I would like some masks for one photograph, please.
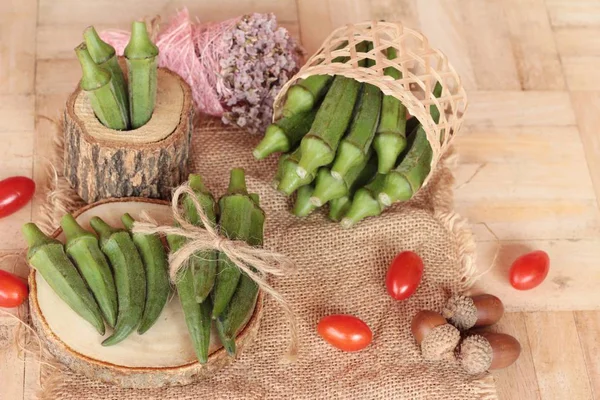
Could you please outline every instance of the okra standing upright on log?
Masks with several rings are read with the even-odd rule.
[[[99,334],[104,335],[105,329],[101,311],[81,276],[66,254],[62,242],[47,236],[33,223],[27,223],[22,228],[24,236],[29,248],[27,255],[28,263],[37,270],[52,289],[70,308],[87,321],[97,330]]]
[[[293,208],[292,212],[295,216],[299,217],[303,217],[307,216],[318,207],[310,200],[314,191],[314,187],[311,183],[303,186],[299,188],[296,194],[296,199]]]
[[[255,308],[259,290],[257,283],[249,277],[246,273],[242,273],[241,277],[234,294],[226,308],[218,318],[216,324],[220,339],[229,355],[234,356],[236,352],[235,341],[235,337],[252,316]],[[247,243],[255,247],[260,247],[263,245],[265,216],[264,211],[260,208],[258,195],[250,194],[253,204],[251,212],[250,230]]]
[[[332,200],[345,196],[349,194],[352,186],[358,181],[363,185],[367,183],[375,175],[377,168],[377,159],[368,149],[367,154],[368,158],[364,158],[359,164],[353,167],[345,174],[343,179],[337,179],[333,176],[333,172],[324,167],[320,168],[317,175],[315,189],[310,200],[312,204],[319,207]]]
[[[334,80],[318,111],[310,131],[301,141],[301,157],[296,172],[302,179],[315,172],[320,167],[328,164],[333,161],[340,140],[349,125],[360,86],[359,81],[337,75]]]
[[[135,21],[132,24],[131,37],[129,42],[124,50],[124,55],[127,61],[128,74],[129,101],[131,125],[133,129],[139,128],[148,122],[152,115],[155,103],[157,88],[158,48],[154,45],[150,39],[147,31],[145,22]]]
[[[341,140],[334,163],[331,169],[331,175],[337,179],[342,179],[352,168],[365,162],[379,122],[379,116],[381,107],[382,93],[379,88],[371,84],[363,83],[362,85],[363,89],[358,99],[351,125],[348,132],[345,137]]]
[[[146,298],[144,310],[141,321],[136,332],[141,335],[151,328],[157,320],[167,302],[170,292],[170,285],[168,273],[169,265],[166,253],[161,240],[157,234],[148,234],[132,233],[133,242],[136,246],[141,257],[145,268],[146,284]],[[127,213],[122,216],[121,221],[126,228],[131,232],[135,220]]]
[[[308,184],[314,180],[315,175],[314,173],[310,173],[303,177],[298,176],[297,171],[298,164],[301,157],[301,148],[297,148],[293,153],[286,155],[286,159],[282,161],[279,167],[277,175],[279,178],[279,182],[277,188],[280,192],[288,196],[289,196],[297,189]]]
[[[430,172],[432,157],[432,149],[424,129],[420,124],[411,138],[411,145],[406,155],[397,167],[387,175],[384,186],[379,195],[379,201],[384,205],[389,206],[397,201],[405,201],[410,199],[421,187]],[[432,105],[430,109],[432,118],[436,123],[439,122],[440,112],[436,106]],[[433,91],[434,96],[440,98],[442,87],[438,82]]]
[[[251,234],[250,229],[254,202],[248,194],[246,187],[244,170],[240,168],[233,168],[230,173],[230,177],[229,186],[226,194],[219,199],[220,217],[219,224],[221,229],[221,233],[232,240],[238,240],[247,241]],[[212,318],[215,319],[223,312],[230,301],[235,291],[241,276],[241,271],[225,254],[219,253],[218,260],[217,274],[213,293],[213,303]]]
[[[82,69],[82,76],[79,85],[85,93],[96,116],[104,126],[110,129],[119,130],[123,130],[127,129],[129,120],[127,110],[119,99],[111,73],[107,70],[95,64],[88,51],[86,45],[82,43],[75,50]]]
[[[304,136],[310,129],[316,114],[316,110],[309,111],[295,114],[289,117],[284,117],[269,126],[266,130],[264,137],[254,150],[253,154],[256,159],[263,159],[275,152],[287,152],[297,145]]]
[[[127,124],[129,128],[129,105],[127,87],[122,69],[119,64],[114,47],[102,40],[97,33],[94,27],[90,26],[84,30],[83,36],[90,55],[95,63],[99,66],[109,71],[111,75],[118,101],[127,116]]]
[[[378,196],[382,189],[385,181],[386,175],[381,174],[377,174],[369,184],[357,190],[353,197],[351,206],[340,223],[343,228],[349,228],[351,227],[366,217],[380,215],[385,206],[378,201]]]
[[[399,100],[390,95],[383,96],[379,125],[373,141],[373,146],[378,155],[379,163],[378,172],[384,174],[390,171],[395,165],[398,157],[402,151],[406,146],[406,108]],[[400,71],[392,67],[386,67],[384,74],[395,79],[399,79],[403,76]],[[396,59],[396,49],[392,48],[387,49],[388,59]]]
[[[61,226],[66,238],[65,248],[68,255],[74,262],[77,268],[90,289],[107,323],[110,327],[114,327],[116,323],[118,310],[117,292],[111,268],[105,256],[101,251],[97,237],[92,233],[87,231],[80,226],[72,215],[66,214],[61,221]]]
[[[128,337],[139,325],[144,311],[146,295],[146,278],[142,259],[128,231],[111,227],[98,217],[93,217],[89,222],[100,238],[101,249],[108,258],[113,269],[118,298],[118,315],[113,334],[102,342],[103,347],[116,344]]]

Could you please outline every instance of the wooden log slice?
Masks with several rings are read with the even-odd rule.
[[[193,105],[190,86],[178,75],[162,67],[158,72],[157,93],[155,109],[149,122],[138,129],[127,131],[110,130],[100,123],[94,113],[84,92],[78,87],[68,99],[64,115],[64,175],[83,200],[89,203],[105,198],[133,197],[143,197],[168,199],[172,188],[177,186],[186,179],[189,171],[188,161],[193,124]]]
[[[30,292],[29,296],[32,322],[44,345],[60,362],[72,370],[88,377],[124,387],[139,388],[151,388],[189,384],[210,376],[233,361],[227,354],[218,340],[214,326],[211,335],[210,353],[208,361],[205,365],[198,364],[187,329],[178,297],[173,295],[155,325],[143,335],[133,333],[121,343],[107,347],[100,345],[103,339],[90,324],[81,318],[62,301],[33,268],[29,278]],[[136,219],[144,209],[160,223],[172,224],[170,204],[159,200],[128,198],[106,200],[87,206],[73,215],[84,228],[89,229],[89,220],[94,216],[99,216],[113,226],[121,226],[120,218],[126,211]],[[257,336],[263,309],[263,293],[260,292],[255,311],[236,339],[238,354],[246,348]],[[64,241],[63,230],[57,229],[52,236]],[[108,327],[104,339],[113,331]]]

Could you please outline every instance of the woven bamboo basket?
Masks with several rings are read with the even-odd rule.
[[[399,23],[375,21],[368,21],[360,23],[346,25],[335,30],[323,43],[317,52],[312,55],[296,75],[286,83],[274,101],[274,120],[281,118],[287,91],[294,83],[309,76],[321,74],[340,75],[377,86],[386,95],[392,95],[401,101],[406,107],[409,113],[420,121],[424,128],[433,153],[431,164],[432,172],[446,150],[447,151],[463,122],[467,104],[467,97],[459,76],[443,53],[432,46],[424,35]],[[402,78],[396,80],[383,74],[386,67],[393,67],[402,72]],[[365,53],[356,51],[356,45],[363,41],[373,42],[373,49]],[[430,108],[433,104],[442,110],[438,124],[430,116]],[[387,48],[396,48],[397,59],[387,60],[386,53]],[[432,91],[438,81],[442,87],[442,93],[440,98],[433,97]],[[367,67],[360,67],[358,62],[365,59],[374,60],[374,65]],[[336,57],[350,57],[346,63],[332,62]],[[429,181],[430,173],[423,185]]]

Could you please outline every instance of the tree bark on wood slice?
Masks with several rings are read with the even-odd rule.
[[[160,68],[158,72],[157,94],[155,109],[149,122],[138,129],[127,131],[118,131],[109,129],[102,125],[96,117],[84,92],[79,88],[69,96],[64,115],[64,136],[65,140],[64,165],[64,175],[83,200],[89,203],[105,198],[142,197],[168,199],[172,188],[177,186],[186,179],[189,171],[188,162],[191,138],[193,131],[193,105],[190,86],[174,72]]]
[[[29,297],[32,323],[46,349],[62,364],[74,371],[87,377],[124,387],[137,388],[153,388],[189,384],[210,376],[234,361],[220,344],[213,326],[208,363],[204,365],[198,364],[187,330],[177,296],[173,296],[154,326],[143,335],[133,333],[121,343],[107,347],[100,345],[103,339],[90,324],[81,318],[60,299],[33,268],[29,278],[30,292]],[[170,204],[159,200],[133,198],[103,200],[85,207],[73,214],[84,228],[89,229],[89,220],[94,216],[99,216],[112,226],[120,226],[120,216],[127,212],[137,219],[143,209],[160,223],[171,224],[172,220]],[[238,356],[257,336],[263,309],[263,294],[261,291],[254,312],[235,340]],[[64,241],[62,231],[58,228],[52,236]]]

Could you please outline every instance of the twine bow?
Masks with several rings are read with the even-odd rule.
[[[132,231],[134,233],[148,234],[179,235],[188,239],[185,245],[169,256],[169,273],[171,281],[175,283],[180,269],[188,267],[188,261],[196,252],[204,250],[215,250],[224,254],[255,282],[263,292],[271,296],[281,307],[286,315],[290,328],[290,345],[284,360],[293,362],[296,358],[298,349],[296,321],[294,314],[284,297],[269,285],[266,278],[267,275],[282,276],[296,272],[295,263],[287,256],[267,249],[253,247],[243,241],[233,240],[221,235],[218,230],[208,218],[205,212],[188,183],[178,187],[173,194],[171,205],[173,216],[179,227],[171,226],[161,226],[146,213],[142,212],[142,221],[135,222]],[[182,214],[179,205],[180,198],[185,195],[192,201],[202,223],[203,227],[194,225],[188,222]]]

